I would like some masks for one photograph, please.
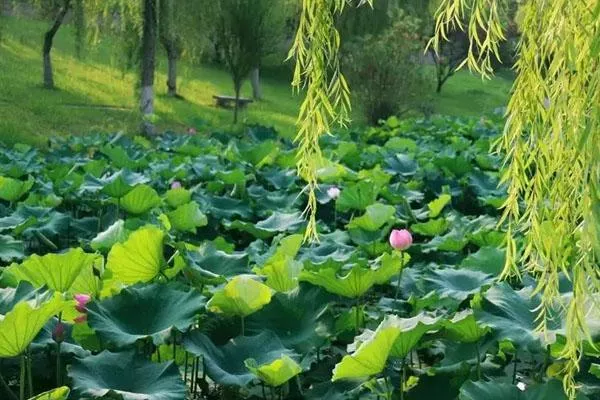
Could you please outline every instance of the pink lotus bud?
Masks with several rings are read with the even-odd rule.
[[[327,194],[329,197],[330,198],[335,200],[336,199],[340,197],[341,191],[339,188],[335,187],[332,187],[327,190]]]
[[[173,181],[171,185],[171,189],[178,189],[182,188],[182,184],[178,181]]]
[[[198,132],[197,131],[195,128],[191,127],[190,127],[187,129],[187,133],[190,135],[194,135]]]
[[[389,242],[392,247],[397,250],[405,250],[409,248],[413,243],[413,239],[411,234],[408,230],[404,229],[400,230],[394,229],[391,233],[389,238]]]
[[[57,343],[61,343],[64,341],[65,337],[65,327],[63,323],[59,322],[54,328],[52,333],[52,337],[55,342]]]
[[[86,306],[91,300],[91,296],[86,294],[75,294],[74,297],[76,303],[75,307],[77,311],[81,313],[85,313],[87,310],[86,311]]]
[[[86,322],[87,320],[87,314],[82,314],[75,318],[74,317],[74,322],[77,324],[81,324]]]

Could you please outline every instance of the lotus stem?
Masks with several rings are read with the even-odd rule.
[[[33,397],[34,395],[33,385],[32,364],[32,358],[31,351],[28,347],[27,354],[27,374],[29,397]]]
[[[184,358],[184,381],[187,386],[187,380],[188,366],[189,358],[188,353],[189,352],[185,351]]]
[[[196,360],[195,377],[194,394],[198,393],[197,392],[199,375],[199,363],[200,357],[196,358]]]
[[[360,307],[360,297],[357,297],[356,303],[355,318],[355,333],[358,334],[360,329],[360,317],[359,313]]]
[[[406,379],[406,359],[405,357],[402,361],[401,373],[400,382],[400,400],[404,400],[404,386]]]
[[[179,250],[176,250],[173,254],[169,259],[166,264],[167,264],[167,266],[173,261],[176,256],[180,254]]]
[[[517,351],[515,350],[514,358],[513,363],[513,367],[512,384],[515,385],[516,383],[517,370],[518,364]]]
[[[245,320],[244,316],[241,316],[241,335],[244,336],[245,336]]]
[[[18,400],[10,388],[1,374],[0,375],[0,385],[4,390],[4,392],[6,392],[9,398],[9,400]]]
[[[401,258],[400,264],[400,268],[399,272],[397,276],[397,285],[395,293],[394,302],[394,304],[396,304],[399,296],[401,277],[404,266],[404,255],[400,250],[400,260]]]
[[[480,347],[479,342],[476,342],[476,348],[477,366],[477,374],[478,380],[481,380],[481,362]]]
[[[19,399],[21,400],[25,400],[25,387],[26,369],[26,365],[25,354],[21,355],[20,372],[20,386],[19,384],[20,394]]]
[[[193,393],[195,389],[195,379],[196,375],[195,373],[196,367],[197,363],[196,365],[197,358],[195,356],[192,360],[191,374],[190,381],[190,393]]]
[[[177,331],[173,330],[173,360],[176,364],[176,348],[177,344],[176,339],[176,332]]]
[[[56,344],[56,379],[57,387],[61,387],[62,385],[61,356],[61,341],[57,341]],[[62,324],[62,312],[60,312],[58,318],[58,324]]]

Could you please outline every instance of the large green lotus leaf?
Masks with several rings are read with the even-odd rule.
[[[253,223],[237,220],[233,221],[223,221],[223,226],[229,230],[233,229],[248,233],[256,238],[264,240],[275,236],[276,232],[273,232],[262,229],[258,229]]]
[[[267,219],[256,223],[256,228],[270,232],[290,232],[299,230],[305,222],[305,221],[300,212],[290,213],[273,212]]]
[[[255,375],[246,367],[246,360],[253,359],[257,365],[266,365],[285,356],[293,355],[286,349],[279,339],[273,332],[266,330],[255,336],[242,336],[232,339],[223,346],[219,347],[215,346],[208,337],[196,330],[184,336],[183,345],[192,354],[203,357],[208,376],[217,384],[229,386],[246,386],[255,379]]]
[[[34,299],[42,294],[46,291],[46,288],[34,288],[28,281],[20,281],[16,287],[12,287],[0,288],[0,315],[3,315],[11,311],[15,305],[22,301]]]
[[[26,259],[20,264],[13,264],[4,271],[2,280],[5,282],[9,281],[15,283],[22,281],[27,281],[31,283],[36,287],[46,286],[51,289],[60,292],[71,292],[74,284],[80,276],[92,274],[95,262],[98,256],[94,254],[85,253],[81,248],[75,248],[61,254],[48,254],[43,256],[33,255]]]
[[[99,251],[104,251],[109,250],[117,243],[121,243],[127,240],[128,236],[130,232],[126,229],[124,220],[118,220],[115,222],[104,231],[99,233],[90,243],[90,245],[94,250]]]
[[[201,204],[202,208],[206,213],[211,215],[218,219],[226,218],[230,219],[236,216],[246,219],[252,218],[253,212],[249,202],[246,200],[242,200],[229,197],[215,196],[207,194],[196,194],[193,198]],[[259,202],[260,205],[264,204]]]
[[[399,154],[394,154],[385,158],[386,167],[386,171],[393,174],[398,174],[404,177],[409,177],[413,175],[417,172],[418,168],[418,163],[411,158],[407,155],[398,153]]]
[[[439,318],[433,318],[424,313],[423,313],[411,318],[397,318],[395,324],[399,330],[399,334],[393,344],[390,355],[399,358],[404,358],[411,352],[425,334],[439,330],[442,326],[443,321]]]
[[[176,208],[191,201],[191,192],[184,188],[180,187],[180,188],[171,189],[166,192],[164,197],[167,204],[172,208]]]
[[[480,271],[491,275],[498,276],[504,267],[506,258],[505,250],[494,247],[482,247],[476,252],[465,258],[461,263],[461,268],[463,268]]]
[[[136,186],[123,197],[120,200],[121,207],[129,213],[137,215],[146,213],[160,204],[160,198],[157,192],[151,187],[144,184]]]
[[[428,236],[432,237],[444,234],[448,229],[450,225],[448,221],[444,218],[439,218],[437,219],[432,219],[426,222],[422,223],[413,224],[410,228],[413,232],[424,236]]]
[[[302,266],[301,262],[294,260],[301,246],[303,239],[303,235],[292,235],[282,239],[275,253],[264,263],[259,267],[252,269],[257,274],[266,277],[266,285],[279,292],[288,292],[298,287],[298,280]]]
[[[24,242],[16,240],[13,237],[5,235],[0,235],[0,260],[7,262],[17,259],[22,259],[25,255],[25,251]]]
[[[259,334],[267,327],[276,334],[287,348],[293,349],[300,354],[308,354],[315,348],[320,347],[326,339],[328,329],[322,321],[331,301],[330,297],[318,288],[302,284],[298,289],[288,293],[278,293],[274,295],[271,302],[261,310],[248,317],[246,321],[246,331],[250,334]]]
[[[156,277],[165,263],[163,253],[163,243],[165,235],[163,231],[156,227],[152,226],[148,226],[139,229],[131,234],[125,243],[118,243],[114,245],[108,255],[106,269],[112,273],[112,280],[126,284],[133,284],[139,282],[146,282],[150,281]]]
[[[302,372],[302,368],[292,358],[287,355],[283,355],[282,357],[266,364],[259,365],[257,361],[253,359],[246,359],[245,364],[249,371],[253,373],[258,378],[269,386],[273,387],[277,387],[282,385],[294,377]]]
[[[437,218],[441,213],[445,206],[450,203],[452,197],[448,194],[442,194],[436,199],[427,204],[429,211],[429,218]]]
[[[271,301],[272,293],[270,288],[262,283],[257,281],[252,276],[242,275],[234,278],[223,287],[222,289],[215,293],[206,306],[209,311],[228,315],[247,316],[259,310]]]
[[[179,370],[173,362],[159,363],[154,363],[141,356],[136,355],[134,351],[115,353],[105,351],[99,354],[76,360],[72,363],[68,373],[73,382],[73,393],[77,399],[93,399],[105,396],[120,396],[125,400],[180,400],[186,397],[186,386],[181,378]]]
[[[349,245],[349,235],[345,232],[338,230],[332,233],[319,235],[320,243],[314,243],[309,247],[303,247],[300,258],[306,264],[314,266],[323,267],[332,263],[340,265],[349,261],[352,256],[356,254],[356,247]]]
[[[205,214],[200,211],[199,205],[195,202],[190,202],[180,206],[167,214],[170,224],[175,229],[182,232],[189,232],[196,233],[196,228],[208,225],[208,220]]]
[[[99,179],[91,175],[86,175],[85,180],[80,189],[81,193],[96,193],[100,192],[114,198],[121,198],[127,194],[136,185],[147,183],[150,179],[144,175],[128,171],[129,170],[122,170],[110,175]]]
[[[279,145],[274,140],[267,140],[256,144],[240,143],[240,153],[245,161],[249,162],[257,168],[261,168],[262,166],[272,164],[280,151]]]
[[[200,286],[204,284],[218,284],[226,282],[228,278],[241,274],[248,273],[249,258],[247,253],[243,252],[239,252],[227,253],[218,249],[211,243],[206,243],[196,249],[186,249],[182,252],[186,265],[184,269],[184,274],[196,285]]]
[[[379,229],[394,217],[396,211],[395,207],[379,203],[375,203],[367,207],[366,212],[362,216],[351,219],[347,227],[349,229],[363,229],[369,231],[375,231]]]
[[[492,381],[488,382],[484,381],[468,381],[461,387],[459,399],[462,400],[503,400],[512,399],[517,400],[526,398],[521,393],[517,386],[509,383],[496,382]]]
[[[562,385],[558,380],[551,380],[546,383],[528,386],[525,391],[521,391],[514,385],[510,383],[501,381],[476,381],[478,382],[469,381],[465,382],[460,390],[459,400],[555,400],[567,400],[568,398],[564,393]],[[588,398],[581,393],[576,396],[575,400],[584,400]]]
[[[397,275],[408,261],[408,254],[404,255],[404,262],[402,262],[401,256],[396,254],[393,255],[385,254],[380,259],[380,266],[376,268],[369,268],[356,264],[344,275],[339,276],[337,268],[324,268],[316,271],[308,270],[303,270],[300,275],[300,280],[322,287],[329,292],[346,297],[353,298],[362,297],[374,284],[383,284],[389,281],[393,276]]]
[[[592,363],[588,372],[598,378],[600,378],[600,364],[598,364]]]
[[[423,246],[424,251],[426,252],[434,250],[440,251],[457,252],[461,252],[469,242],[469,238],[462,232],[456,229],[452,229],[451,231],[442,236],[437,236],[433,238],[430,242]]]
[[[23,181],[16,179],[5,177],[0,176],[0,198],[6,201],[13,202],[18,200],[32,188],[35,181],[30,175],[27,180]]]
[[[56,293],[52,296],[46,295],[27,301],[21,301],[9,312],[4,315],[0,320],[0,358],[6,358],[15,357],[23,353],[48,321],[55,315],[61,312],[72,303],[64,300],[61,294]]]
[[[470,343],[477,342],[490,331],[490,327],[483,327],[478,323],[472,310],[467,309],[458,313],[450,320],[445,320],[443,324],[445,330],[444,335],[451,340],[459,342]]]
[[[343,212],[354,210],[362,211],[375,202],[380,189],[370,182],[362,181],[344,188],[336,202],[336,209]]]
[[[536,324],[537,310],[540,304],[539,296],[531,297],[532,290],[529,286],[517,292],[504,282],[490,288],[483,296],[482,309],[476,313],[478,319],[483,325],[491,327],[497,340],[509,340],[518,347],[531,351],[538,351],[542,349],[541,345],[544,335],[535,332]],[[549,330],[559,329],[561,324],[560,318],[555,317],[549,320]]]
[[[53,389],[49,391],[42,393],[30,398],[29,400],[65,400],[69,397],[70,391],[69,387],[64,386],[59,388]]]
[[[141,339],[152,338],[155,345],[160,345],[170,336],[173,329],[182,332],[186,331],[193,323],[205,306],[204,298],[195,290],[185,291],[172,285],[162,284],[152,284],[150,285],[137,285],[126,288],[117,295],[98,302],[93,302],[88,305],[88,324],[93,328],[104,343],[110,343],[118,347],[124,347],[132,344]]]
[[[432,271],[431,275],[426,277],[430,289],[434,290],[439,294],[441,299],[449,297],[461,302],[471,295],[481,292],[486,286],[491,285],[494,279],[491,275],[478,271],[458,269],[446,268]]]
[[[335,367],[333,371],[332,381],[336,381],[342,379],[365,379],[371,376],[381,373],[384,369],[391,350],[400,332],[398,325],[398,318],[394,316],[388,316],[378,327],[375,332],[367,330],[361,335],[355,338],[355,342],[350,346],[350,350],[355,350],[352,354],[346,355]]]

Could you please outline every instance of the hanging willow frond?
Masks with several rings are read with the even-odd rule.
[[[432,47],[435,51],[439,50],[441,41],[448,41],[448,32],[458,29],[464,30],[470,35],[469,50],[466,59],[459,65],[457,69],[467,65],[470,70],[478,72],[484,77],[488,77],[493,74],[492,57],[500,61],[499,50],[499,43],[505,39],[500,16],[506,11],[506,0],[441,0],[436,15],[435,33],[428,45]],[[468,22],[465,28],[465,21]]]
[[[347,2],[346,0],[303,0],[298,29],[295,39],[289,54],[289,58],[294,58],[296,62],[292,84],[296,90],[306,89],[305,97],[301,106],[297,122],[298,132],[295,141],[298,145],[297,156],[297,167],[299,176],[306,181],[305,191],[308,197],[308,201],[304,214],[309,218],[304,240],[318,240],[316,217],[317,200],[316,193],[318,183],[317,170],[322,163],[322,155],[318,140],[322,135],[329,132],[334,122],[344,126],[349,119],[350,107],[350,92],[346,81],[340,70],[339,58],[340,36],[335,27],[335,16],[342,12]],[[372,0],[361,0],[360,4],[367,3],[372,4]]]
[[[508,228],[507,262],[501,278],[520,276],[523,271],[537,278],[536,294],[541,294],[542,299],[537,320],[539,331],[546,331],[548,322],[557,311],[564,314],[566,322],[566,342],[561,355],[564,360],[563,385],[570,399],[576,396],[577,384],[575,380],[585,340],[590,340],[586,319],[600,292],[600,278],[598,266],[600,250],[600,69],[600,2],[596,0],[528,0],[523,4],[520,42],[516,67],[518,74],[507,110],[507,121],[503,136],[496,144],[496,150],[505,155],[505,171],[501,182],[508,184],[508,195],[504,208],[503,220]],[[485,75],[491,73],[490,55],[497,55],[498,43],[502,38],[498,16],[504,0],[443,0],[437,14],[436,36],[431,43],[435,46],[445,38],[447,29],[461,27],[466,17],[472,45],[466,63],[470,68]],[[561,273],[572,282],[573,293],[566,299],[559,291],[559,278]],[[524,247],[518,253],[515,237],[523,235]]]

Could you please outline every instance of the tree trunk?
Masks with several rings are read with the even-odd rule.
[[[54,88],[53,72],[51,58],[51,52],[53,45],[53,40],[55,36],[62,24],[66,15],[71,7],[71,0],[64,0],[63,6],[59,11],[51,28],[44,34],[43,51],[43,84],[45,88],[50,89]]]
[[[238,120],[239,108],[239,103],[241,87],[241,83],[237,83],[236,85],[235,83],[235,99],[234,112],[234,116],[233,123],[237,125]]]
[[[173,97],[179,97],[177,91],[177,67],[178,53],[173,42],[170,40],[164,43],[167,54],[168,62],[167,90],[168,96]]]
[[[253,98],[256,100],[261,100],[262,98],[262,93],[260,83],[260,71],[259,67],[254,67],[250,73],[250,78],[253,94]]]
[[[141,53],[141,77],[140,108],[142,115],[142,133],[149,135],[154,134],[154,126],[152,121],[152,117],[154,113],[154,87],[156,50],[157,38],[157,17],[156,0],[144,0],[143,5],[143,27]]]
[[[174,14],[175,0],[159,0],[159,8],[160,17],[158,22],[159,26],[158,27],[160,36],[160,40],[166,52],[168,61],[167,92],[168,96],[173,97],[178,97],[177,90],[177,63],[180,53],[177,39],[173,30],[175,16]]]

